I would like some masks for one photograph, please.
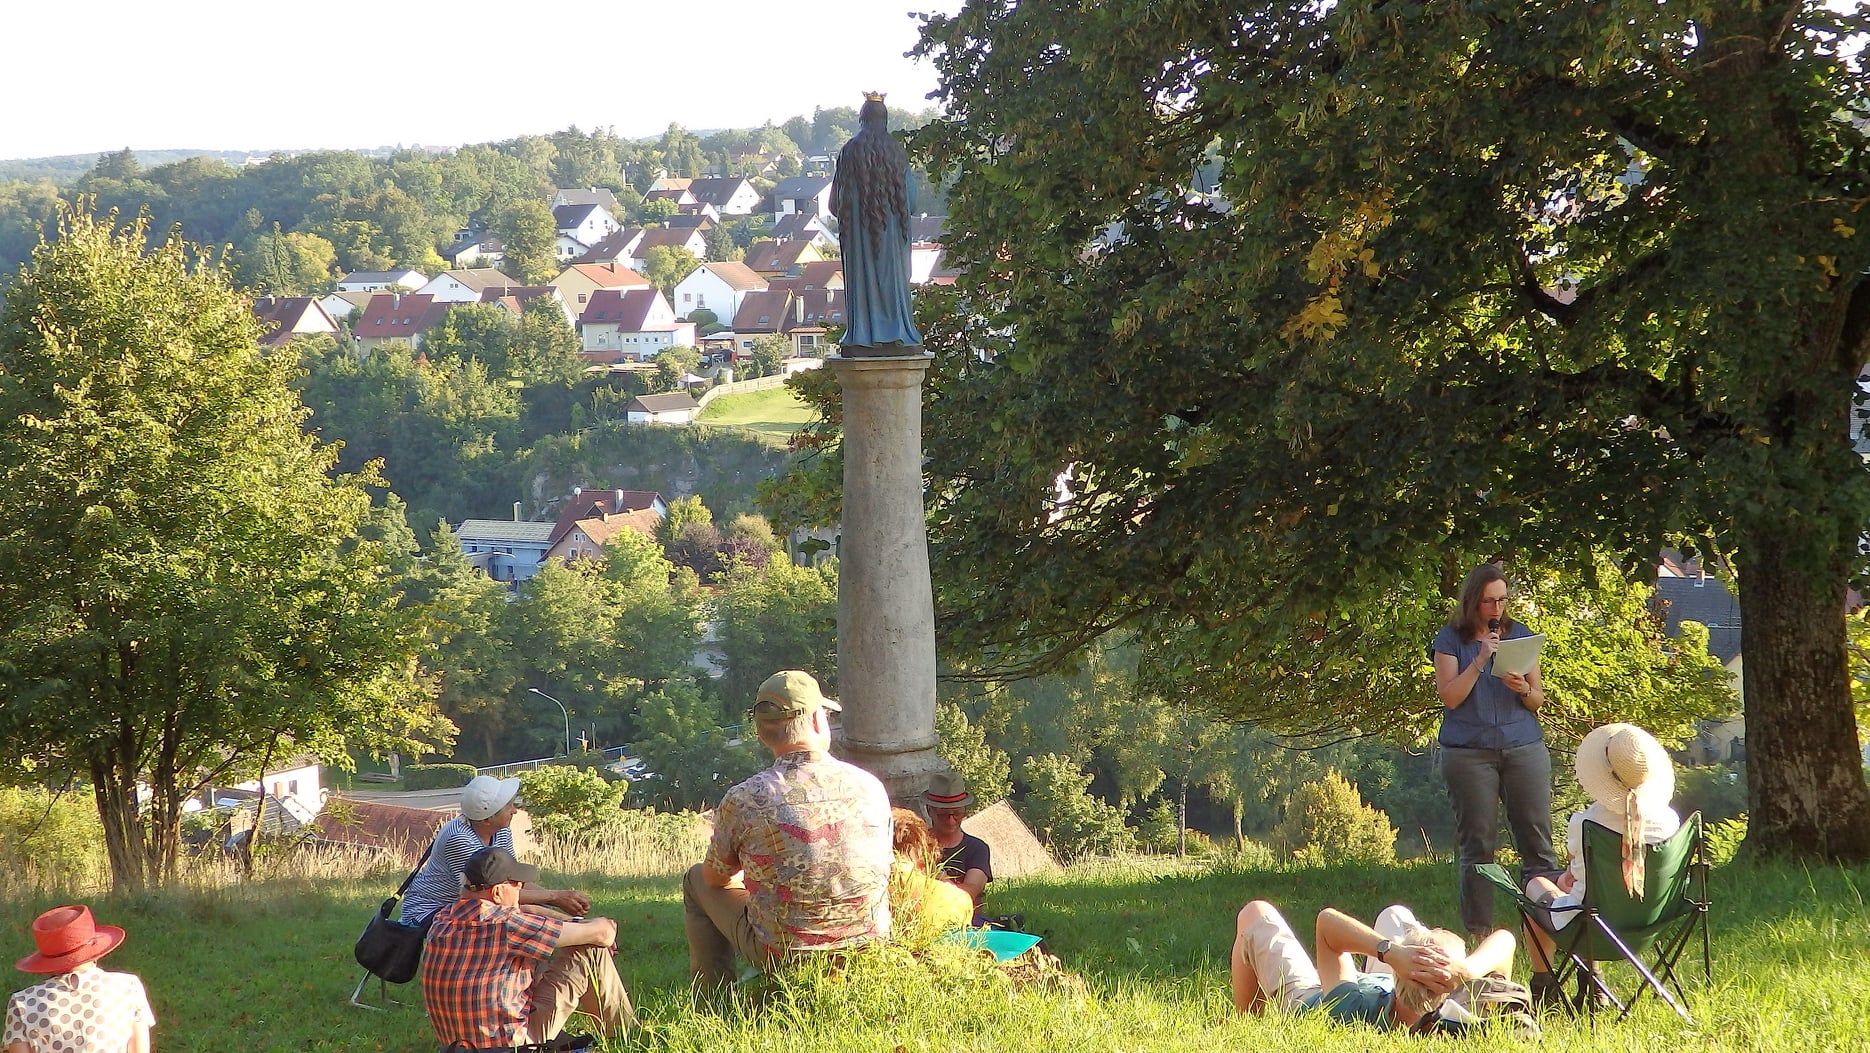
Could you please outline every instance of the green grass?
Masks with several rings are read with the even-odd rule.
[[[1452,873],[1447,865],[1233,873],[1143,863],[1105,864],[995,887],[992,910],[1022,913],[1082,983],[1015,984],[991,967],[951,953],[913,957],[897,949],[858,957],[840,974],[799,975],[766,986],[759,1008],[690,1009],[677,879],[575,879],[621,927],[618,967],[648,1026],[611,1048],[680,1051],[911,1051],[1055,1049],[1097,1051],[1269,1050],[1314,1053],[1411,1047],[1411,1040],[1356,1028],[1335,1029],[1314,1018],[1233,1018],[1225,988],[1233,912],[1248,898],[1270,898],[1301,927],[1326,903],[1368,918],[1389,901],[1409,902],[1430,922],[1454,918]],[[415,986],[391,990],[416,1003],[373,1014],[343,1004],[359,974],[349,960],[350,943],[399,874],[364,880],[275,880],[246,887],[110,899],[96,904],[102,922],[124,924],[131,936],[107,964],[143,975],[159,1020],[155,1044],[166,1052],[243,1050],[434,1050]],[[1715,872],[1715,980],[1711,987],[1690,983],[1691,1028],[1653,1002],[1624,1024],[1550,1019],[1540,1047],[1570,1051],[1829,1050],[1870,1048],[1870,978],[1862,888],[1870,870],[1733,864]],[[27,951],[24,926],[57,897],[11,898],[0,910],[15,957]],[[1528,1040],[1498,1034],[1434,1042],[1430,1048],[1526,1049]]]
[[[768,443],[784,445],[791,435],[814,418],[814,412],[788,389],[784,387],[722,396],[710,402],[698,418],[701,423],[713,426],[738,427],[752,432]]]

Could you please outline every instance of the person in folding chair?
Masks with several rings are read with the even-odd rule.
[[[1621,834],[1621,871],[1625,887],[1633,896],[1641,897],[1645,882],[1643,847],[1662,844],[1675,835],[1682,823],[1670,804],[1674,789],[1672,762],[1665,748],[1644,729],[1628,723],[1612,723],[1593,729],[1581,742],[1576,759],[1577,779],[1593,804],[1569,818],[1565,837],[1571,866],[1555,880],[1538,875],[1526,883],[1525,896],[1540,907],[1535,916],[1540,923],[1525,926],[1533,972],[1529,985],[1538,1004],[1552,1004],[1561,998],[1553,971],[1556,947],[1552,934],[1564,932],[1582,913],[1586,889],[1584,824],[1588,821]]]

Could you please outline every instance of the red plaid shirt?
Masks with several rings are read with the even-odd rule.
[[[532,1013],[531,987],[537,966],[551,955],[566,923],[563,919],[530,914],[516,907],[505,907],[477,897],[462,897],[437,913],[426,941],[421,973],[425,1007],[440,1043],[462,1042],[477,1047],[512,1046]]]

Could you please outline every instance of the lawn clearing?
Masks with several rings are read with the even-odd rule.
[[[701,413],[697,421],[705,425],[742,428],[755,433],[767,442],[784,445],[791,435],[814,418],[814,412],[789,389],[781,387],[771,389],[721,396],[713,400]]]
[[[1084,983],[1017,988],[996,971],[959,955],[935,953],[919,961],[896,949],[857,958],[839,975],[802,975],[766,986],[762,1009],[691,1010],[677,878],[568,878],[593,894],[594,911],[620,921],[619,969],[648,1026],[610,1049],[689,1051],[986,1051],[1033,1049],[1157,1051],[1256,1050],[1314,1053],[1382,1049],[1528,1049],[1535,1043],[1503,1034],[1431,1042],[1300,1019],[1234,1019],[1226,992],[1226,954],[1235,910],[1248,898],[1270,898],[1308,938],[1312,916],[1327,903],[1367,918],[1391,900],[1410,902],[1430,922],[1456,918],[1450,866],[1236,872],[1147,862],[1083,866],[1058,875],[995,885],[993,911],[1019,911]],[[367,880],[275,880],[244,887],[117,898],[97,903],[100,921],[125,925],[130,938],[105,964],[142,974],[159,1020],[154,1042],[163,1052],[252,1050],[435,1050],[415,985],[389,990],[413,1003],[376,1014],[344,1004],[359,973],[350,961],[350,944],[400,873]],[[1715,979],[1712,988],[1690,983],[1691,1028],[1650,1000],[1625,1024],[1549,1019],[1541,1047],[1574,1051],[1732,1051],[1870,1049],[1870,979],[1862,889],[1870,870],[1734,864],[1714,872]],[[15,958],[29,949],[24,926],[59,897],[41,897],[0,906]]]

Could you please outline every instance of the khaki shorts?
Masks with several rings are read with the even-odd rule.
[[[1275,910],[1270,917],[1259,919],[1244,931],[1244,950],[1247,961],[1256,975],[1260,989],[1276,1004],[1288,1012],[1297,1012],[1314,1004],[1321,993],[1319,976],[1311,957],[1283,918]]]

